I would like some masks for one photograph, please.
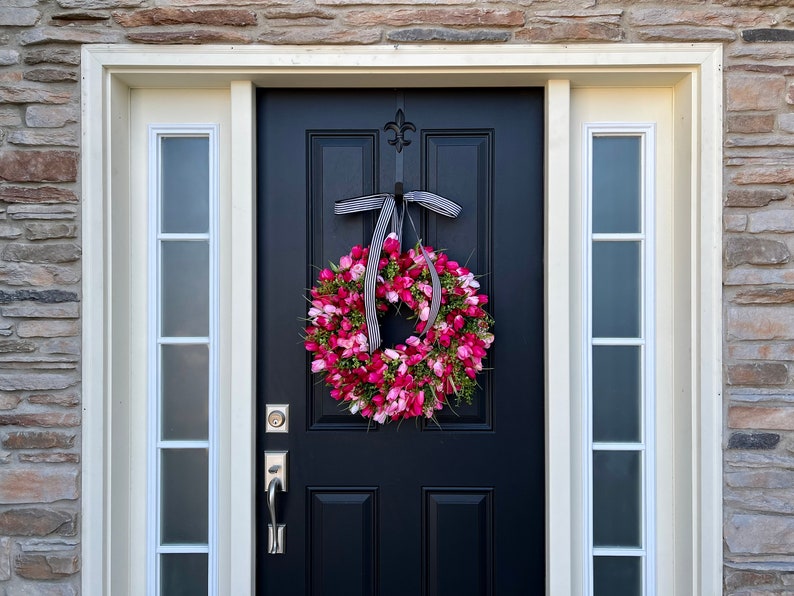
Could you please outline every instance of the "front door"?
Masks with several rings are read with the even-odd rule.
[[[258,97],[258,305],[257,578],[259,594],[278,595],[380,596],[538,594],[544,592],[544,564],[543,187],[543,94],[541,89],[383,90],[262,90]],[[435,421],[393,423],[382,426],[346,412],[312,372],[300,338],[308,306],[306,289],[315,283],[318,269],[336,262],[356,244],[368,245],[378,213],[334,216],[334,200],[393,190],[398,176],[407,190],[428,190],[461,204],[462,214],[454,220],[412,206],[411,215],[424,244],[442,249],[480,276],[481,292],[488,295],[495,336],[472,405],[439,412]],[[264,451],[288,451],[288,490],[276,497],[277,522],[285,524],[285,554],[267,554],[267,511],[264,480]],[[287,433],[264,433],[266,404],[289,404]],[[406,142],[400,159],[384,125],[395,118],[398,107],[417,130],[404,129]],[[382,323],[384,347],[403,341],[411,332],[410,323],[393,316]],[[406,218],[402,247],[411,247],[417,239]]]

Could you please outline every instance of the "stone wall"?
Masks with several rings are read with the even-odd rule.
[[[80,314],[79,129],[79,50],[82,43],[197,44],[373,44],[436,43],[719,42],[725,45],[724,275],[725,293],[725,593],[737,596],[794,594],[794,397],[791,380],[794,363],[794,272],[794,233],[794,0],[641,0],[635,1],[551,0],[1,0],[0,5],[0,595],[74,595],[80,591],[80,455],[79,320]]]

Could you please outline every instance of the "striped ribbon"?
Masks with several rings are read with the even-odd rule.
[[[369,353],[373,353],[381,345],[381,339],[376,310],[375,291],[379,261],[388,225],[401,242],[402,225],[407,203],[415,203],[439,214],[455,219],[461,213],[461,207],[453,201],[427,191],[410,191],[403,195],[402,209],[398,209],[395,194],[383,193],[344,199],[335,202],[334,212],[338,215],[348,214],[377,209],[381,209],[371,241],[366,268],[364,287],[364,299],[366,322],[369,340]],[[419,240],[419,246],[429,269],[432,283],[432,295],[429,315],[423,334],[432,328],[439,311],[441,302],[441,286],[439,277],[429,255]]]

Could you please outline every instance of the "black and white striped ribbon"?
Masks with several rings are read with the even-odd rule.
[[[461,213],[461,207],[453,201],[427,191],[411,191],[404,194],[402,209],[397,208],[394,194],[385,193],[349,198],[336,201],[334,211],[337,215],[354,213],[376,209],[381,209],[371,241],[365,273],[364,292],[365,315],[368,333],[369,353],[373,352],[381,345],[381,339],[377,316],[375,300],[375,289],[379,262],[388,224],[400,242],[406,203],[414,203],[448,217],[455,218]],[[419,245],[428,267],[431,276],[432,288],[430,311],[423,333],[427,332],[433,325],[440,309],[441,299],[441,286],[439,277],[428,254],[420,240]]]

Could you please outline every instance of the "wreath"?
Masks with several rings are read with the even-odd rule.
[[[383,243],[375,289],[375,308],[380,317],[393,305],[399,309],[404,304],[411,312],[410,318],[416,318],[415,333],[397,345],[369,351],[363,288],[369,247],[356,246],[336,264],[320,271],[317,284],[310,289],[311,304],[304,340],[305,348],[313,354],[311,366],[312,373],[322,373],[334,399],[344,403],[349,411],[380,423],[417,417],[431,418],[453,398],[457,406],[462,402],[470,404],[477,385],[476,376],[483,368],[483,360],[494,339],[491,329],[494,321],[482,307],[488,302],[487,296],[478,292],[479,284],[469,269],[448,258],[445,253],[424,246],[427,259],[419,246],[401,253],[396,234],[390,234]],[[438,315],[430,328],[426,329],[429,316],[432,288],[428,261],[436,269],[441,285],[441,302]]]

